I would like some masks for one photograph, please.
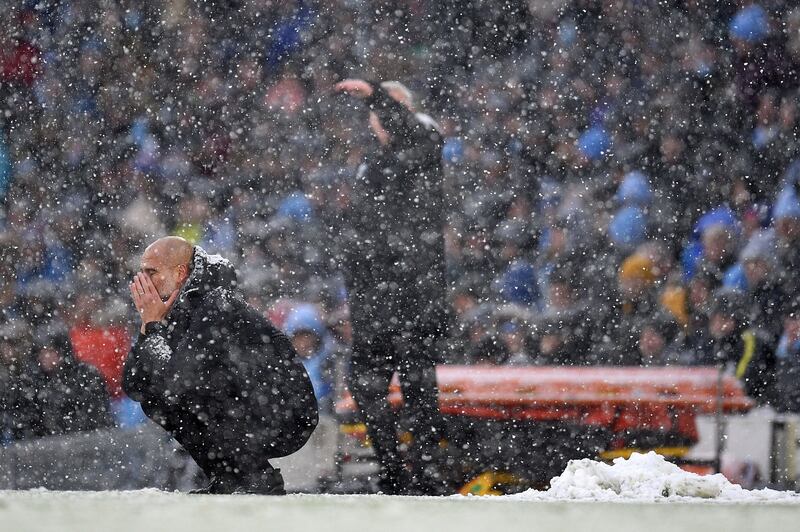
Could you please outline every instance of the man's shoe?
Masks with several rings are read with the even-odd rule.
[[[214,494],[218,493],[219,485],[221,481],[219,477],[212,475],[209,482],[206,486],[200,488],[194,489],[189,491],[189,494]]]
[[[262,472],[253,474],[248,477],[243,478],[235,475],[212,475],[209,484],[205,487],[196,489],[189,492],[191,494],[248,494],[271,495],[285,495],[284,481],[279,469],[271,469]]]
[[[228,474],[222,474],[220,475],[211,475],[209,484],[205,487],[190,491],[190,494],[208,494],[215,495],[241,493],[245,492],[242,487],[243,483],[242,479],[234,475]]]
[[[387,495],[409,495],[408,491],[412,483],[412,478],[410,474],[405,468],[399,469],[392,468],[381,472],[378,482],[378,488],[381,493]]]
[[[270,469],[254,474],[249,477],[248,482],[237,489],[236,493],[241,493],[265,495],[285,495],[284,480],[279,469],[270,468]]]

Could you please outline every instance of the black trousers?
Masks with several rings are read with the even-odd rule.
[[[436,344],[437,326],[412,326],[406,330],[379,322],[362,313],[363,309],[350,307],[353,320],[353,353],[350,366],[349,389],[358,406],[372,443],[375,454],[381,465],[380,486],[386,492],[402,491],[406,476],[405,465],[399,451],[398,430],[398,413],[394,412],[388,401],[388,388],[394,372],[398,374],[404,405],[401,412],[413,437],[414,456],[431,455],[442,437],[443,421],[438,405],[438,388],[435,374]],[[411,463],[412,473],[421,468],[423,464]]]
[[[182,405],[155,404],[151,402],[146,402],[141,404],[146,415],[172,435],[189,454],[208,477],[217,476],[240,479],[243,486],[273,472],[273,468],[268,460],[290,454],[300,449],[310,437],[313,427],[277,422],[273,417],[271,423],[262,421],[257,427],[251,424],[249,429],[245,429],[245,420],[213,416],[209,417],[204,410],[198,415]]]

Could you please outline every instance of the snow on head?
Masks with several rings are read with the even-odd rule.
[[[561,500],[648,501],[671,499],[711,499],[727,501],[762,501],[791,500],[800,503],[800,494],[781,492],[767,489],[750,491],[730,482],[721,474],[703,476],[685,471],[652,451],[646,454],[633,453],[629,459],[616,458],[612,465],[588,459],[572,460],[562,474],[552,479],[550,488],[544,492],[531,490],[513,497],[535,500]]]

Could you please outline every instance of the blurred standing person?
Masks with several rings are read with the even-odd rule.
[[[109,406],[109,397],[101,375],[97,369],[78,360],[75,356],[66,328],[62,330],[51,331],[45,330],[36,338],[36,359],[39,370],[36,375],[36,399],[37,409],[40,415],[39,436],[59,435],[73,432],[94,430],[113,426],[113,421]]]
[[[339,238],[350,299],[351,320],[353,325],[353,350],[349,387],[365,421],[380,467],[379,489],[386,494],[434,494],[443,492],[442,473],[436,470],[435,461],[443,424],[438,408],[438,391],[435,371],[436,351],[447,328],[445,265],[443,179],[441,155],[443,142],[438,126],[430,116],[414,112],[413,94],[399,82],[372,83],[350,78],[337,84],[336,90],[364,100],[369,108],[369,125],[379,143],[371,158],[361,165],[357,174],[352,205],[345,217],[345,229]],[[404,414],[410,421],[410,431],[414,440],[411,454],[420,458],[407,469],[400,451],[397,419],[387,400],[389,384],[395,371],[399,377],[404,400]]]
[[[783,327],[784,307],[788,299],[780,278],[782,273],[779,266],[778,250],[773,231],[767,230],[754,233],[739,255],[739,263],[728,271],[734,275],[740,272],[741,286],[736,286],[744,290],[749,320],[752,325],[768,333],[773,342],[777,342],[781,335]]]
[[[720,288],[714,292],[710,305],[706,336],[707,343],[695,351],[695,364],[708,366],[722,364],[726,371],[733,374],[742,381],[746,393],[760,404],[775,404],[776,386],[776,362],[774,349],[767,334],[750,326],[747,320],[747,309],[745,296],[738,291],[727,288]]]

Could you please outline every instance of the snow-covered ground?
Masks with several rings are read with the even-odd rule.
[[[28,530],[149,532],[154,531],[230,532],[243,530],[322,531],[484,531],[532,530],[613,532],[679,530],[773,532],[797,530],[800,522],[800,496],[767,490],[747,492],[719,476],[701,477],[685,472],[649,453],[609,465],[587,460],[573,462],[552,484],[551,490],[503,497],[459,497],[439,498],[371,496],[291,495],[286,497],[236,496],[197,496],[148,490],[132,492],[0,492],[0,530],[19,532]]]

